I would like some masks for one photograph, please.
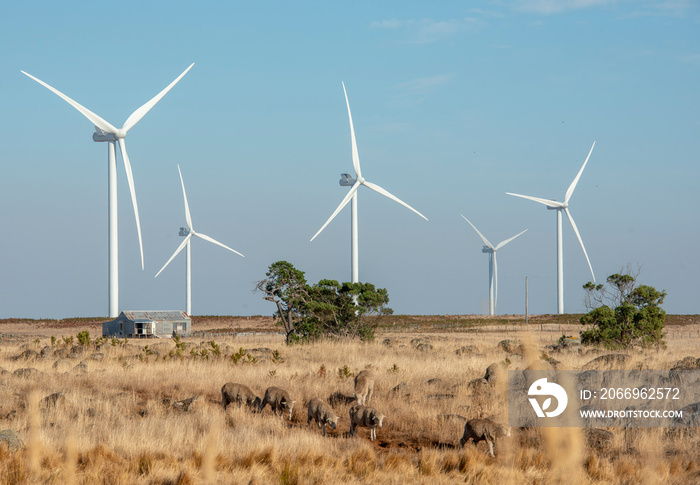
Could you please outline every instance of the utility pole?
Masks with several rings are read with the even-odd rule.
[[[525,303],[526,317],[526,326],[529,322],[529,318],[528,299],[528,279],[526,275],[525,284],[525,299],[526,299]]]

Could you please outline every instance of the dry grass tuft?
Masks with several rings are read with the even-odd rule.
[[[611,480],[613,476],[613,468],[609,462],[605,459],[600,457],[597,453],[590,453],[584,461],[584,468],[590,478],[599,481],[607,482]]]
[[[348,472],[349,472],[359,479],[368,479],[375,470],[376,470],[378,461],[376,454],[371,448],[364,446],[356,449],[346,458],[345,465]]]

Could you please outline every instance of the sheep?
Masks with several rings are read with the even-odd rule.
[[[510,437],[510,429],[506,426],[498,424],[489,419],[471,419],[465,424],[463,437],[460,440],[460,446],[463,447],[472,438],[475,445],[480,441],[485,440],[489,448],[489,454],[494,457],[493,447],[497,438],[503,436]]]
[[[372,371],[368,370],[363,370],[357,374],[354,380],[355,396],[359,405],[368,405],[372,397],[374,385],[374,375]]]
[[[350,421],[350,436],[356,436],[356,427],[366,427],[370,428],[370,440],[373,441],[376,439],[376,427],[382,428],[383,420],[385,416],[374,408],[356,404],[351,407],[349,411]]]
[[[251,411],[257,411],[261,409],[261,400],[248,386],[238,383],[228,382],[221,388],[222,398],[221,404],[224,411],[225,411],[229,403],[236,402],[240,405],[245,404],[249,407]]]
[[[273,413],[278,414],[283,418],[284,412],[288,411],[290,421],[292,418],[292,413],[294,405],[296,401],[292,401],[287,391],[283,389],[274,386],[266,389],[264,397],[259,408],[261,412],[269,402]]]
[[[307,425],[310,426],[313,418],[317,423],[318,427],[322,426],[323,432],[323,436],[326,436],[326,424],[330,425],[333,429],[336,429],[339,417],[333,411],[332,407],[318,398],[312,398],[308,404],[308,414]]]

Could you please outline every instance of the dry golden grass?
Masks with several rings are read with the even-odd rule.
[[[222,355],[214,356],[210,342],[188,338],[181,358],[169,355],[175,344],[169,341],[132,341],[123,346],[104,342],[101,350],[93,347],[65,360],[52,353],[66,347],[62,340],[52,347],[48,338],[0,346],[0,365],[5,371],[0,378],[0,428],[17,430],[26,446],[15,453],[0,445],[0,483],[129,484],[280,483],[284,484],[385,483],[603,484],[700,483],[699,436],[695,429],[673,434],[661,429],[612,429],[615,440],[605,451],[591,448],[580,428],[513,430],[513,437],[498,440],[495,459],[487,455],[485,443],[458,448],[465,422],[450,414],[471,418],[493,416],[497,421],[506,422],[507,404],[504,386],[474,390],[468,383],[483,376],[487,365],[511,359],[511,368],[522,368],[539,359],[552,336],[525,332],[518,336],[531,345],[524,357],[510,356],[496,347],[503,333],[382,334],[375,343],[332,342],[286,347],[277,336],[217,340]],[[369,442],[369,429],[359,428],[357,438],[347,438],[349,404],[338,404],[333,407],[340,417],[338,428],[324,438],[317,426],[306,427],[306,403],[315,396],[325,400],[336,391],[350,396],[354,389],[352,375],[367,367],[373,370],[377,380],[371,404],[387,416],[375,442]],[[261,415],[231,404],[225,413],[220,406],[220,388],[226,381],[245,383],[260,395],[272,384],[287,389],[296,402],[292,422],[273,416],[268,407]],[[632,354],[628,367],[664,369],[686,355],[698,356],[692,340],[671,340],[667,351]],[[579,369],[595,356],[572,352],[554,355],[562,369]],[[30,360],[13,359],[27,349],[38,351],[48,346],[45,356]],[[195,396],[201,396],[188,411],[177,410],[171,403]],[[31,377],[17,377],[13,372],[24,367],[37,369]],[[64,395],[53,404],[45,402],[43,398],[59,391]],[[230,358],[243,346],[253,357]],[[454,352],[468,345],[474,347],[460,356]],[[95,353],[104,354],[101,361],[90,357]],[[391,390],[402,383],[401,391],[392,394]]]

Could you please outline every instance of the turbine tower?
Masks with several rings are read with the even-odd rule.
[[[527,231],[527,229],[510,238],[499,243],[494,247],[471,222],[464,216],[460,214],[463,219],[470,224],[485,244],[482,249],[482,252],[489,254],[489,315],[495,315],[497,304],[498,288],[497,265],[497,261],[496,254],[497,250],[501,248],[522,234]]]
[[[185,215],[187,228],[180,228],[179,235],[186,237],[170,258],[155,276],[155,279],[161,273],[183,248],[187,247],[186,268],[186,313],[191,316],[191,246],[190,246],[192,235],[222,247],[239,255],[245,257],[241,253],[225,245],[202,233],[195,232],[193,227],[187,198],[184,183],[179,165],[178,163],[178,170],[180,177],[182,187],[185,211]]]
[[[118,223],[116,161],[116,150],[115,143],[119,144],[131,196],[135,216],[141,259],[142,271],[144,267],[144,257],[140,222],[132,170],[125,143],[127,132],[141,120],[145,114],[153,108],[168,91],[173,88],[193,66],[193,62],[186,70],[164,89],[149,101],[132,113],[127,119],[123,126],[119,129],[56,89],[24,71],[20,71],[59,96],[81,113],[96,127],[92,137],[94,142],[108,142],[108,305],[109,317],[117,318],[119,310],[118,239]]]
[[[350,128],[352,151],[352,157],[353,165],[356,177],[352,178],[349,174],[341,174],[341,178],[340,182],[341,186],[351,186],[350,190],[330,217],[310,240],[313,241],[334,218],[346,205],[352,198],[351,225],[351,276],[353,284],[359,282],[359,248],[358,225],[357,196],[358,189],[362,185],[379,193],[400,204],[414,212],[427,221],[428,219],[422,214],[398,198],[381,187],[364,179],[361,172],[353,122],[346,90],[344,83],[342,83],[348,112]]]
[[[558,311],[559,315],[564,313],[563,263],[562,219],[562,211],[565,212],[577,237],[587,261],[594,283],[595,281],[595,276],[583,242],[577,227],[569,210],[569,201],[574,191],[584,169],[589,159],[595,145],[594,141],[589,153],[575,178],[566,191],[563,202],[511,193],[506,194],[531,200],[546,205],[548,210],[557,210],[557,291]]]

